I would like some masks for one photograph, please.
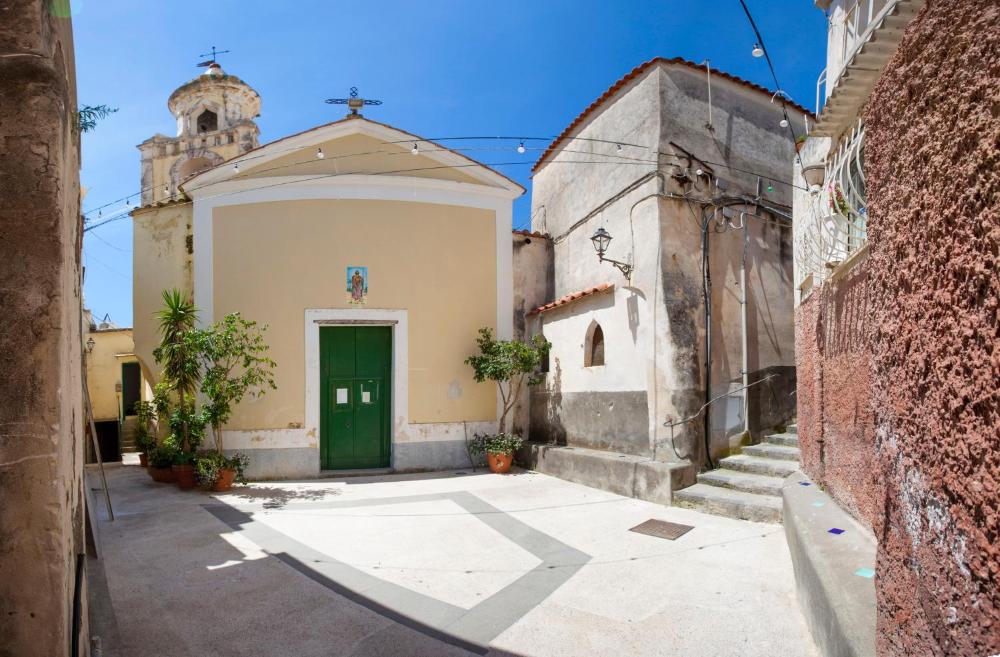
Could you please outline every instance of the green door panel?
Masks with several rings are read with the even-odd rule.
[[[320,328],[321,391],[320,406],[320,456],[322,470],[387,467],[389,463],[392,340],[391,327],[361,326],[340,326]]]

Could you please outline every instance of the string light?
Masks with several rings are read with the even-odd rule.
[[[517,147],[517,152],[520,154],[524,154],[526,151],[526,149],[523,141],[521,141]]]
[[[755,43],[751,52],[753,57],[758,58],[762,57],[764,55],[764,51],[759,44]]]
[[[784,118],[783,117],[779,123],[780,127],[784,128],[788,128],[789,124],[788,120]]]
[[[413,142],[411,150],[411,154],[415,155],[419,154],[419,150],[417,142]]]
[[[233,169],[235,173],[239,173],[239,167],[238,163],[234,163],[234,165]]]
[[[620,144],[616,144],[616,149],[617,153],[621,153],[623,150],[623,148],[621,144],[619,143]]]
[[[319,159],[324,159],[325,156],[321,147],[317,149],[316,157]]]

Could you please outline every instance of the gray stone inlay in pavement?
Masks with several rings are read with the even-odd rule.
[[[448,643],[479,654],[487,654],[489,642],[534,608],[572,577],[592,557],[524,523],[468,492],[445,493],[310,504],[311,508],[351,508],[431,501],[450,500],[521,548],[531,553],[541,561],[535,568],[470,609],[461,608],[368,574],[350,565],[334,559],[254,519],[247,510],[227,505],[202,505],[206,510],[233,529],[240,531],[262,549],[318,583],[351,600],[411,628]]]

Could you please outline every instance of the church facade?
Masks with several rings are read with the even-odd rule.
[[[476,330],[486,325],[505,338],[512,333],[511,202],[525,190],[492,169],[408,132],[355,115],[256,147],[256,127],[247,127],[260,106],[243,90],[238,103],[225,104],[233,93],[219,68],[202,76],[186,103],[171,103],[170,109],[178,118],[178,137],[154,140],[159,153],[142,171],[152,171],[146,205],[134,211],[134,294],[136,354],[149,380],[159,379],[152,353],[158,338],[154,316],[163,288],[191,290],[203,326],[236,311],[264,325],[279,388],[239,406],[224,433],[225,447],[249,455],[248,476],[255,478],[313,477],[327,471],[362,469],[420,470],[467,466],[466,436],[496,428],[497,402],[494,386],[476,383],[464,359],[475,351]],[[206,111],[216,113],[215,131],[204,119]]]

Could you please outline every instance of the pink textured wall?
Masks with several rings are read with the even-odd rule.
[[[878,651],[879,656],[985,656],[1000,653],[1000,93],[1000,4],[985,0],[930,0],[906,30],[898,50],[875,87],[865,116],[870,257],[840,281],[827,283],[806,299],[797,311],[798,395],[803,467],[843,505],[874,530],[879,543],[876,572]]]
[[[798,358],[798,420],[803,468],[815,482],[821,483],[838,502],[868,527],[874,526],[882,493],[874,461],[875,441],[871,395],[871,358],[868,321],[869,305],[867,262],[862,261],[840,280],[826,284],[813,292],[798,308],[796,319],[796,347]]]
[[[994,0],[931,0],[908,27],[897,52],[873,90],[866,118],[866,161],[872,254],[870,268],[873,383],[878,465],[887,488],[878,528],[877,584],[879,653],[883,655],[992,655],[1000,652],[1000,302],[1000,29],[1000,5]]]

